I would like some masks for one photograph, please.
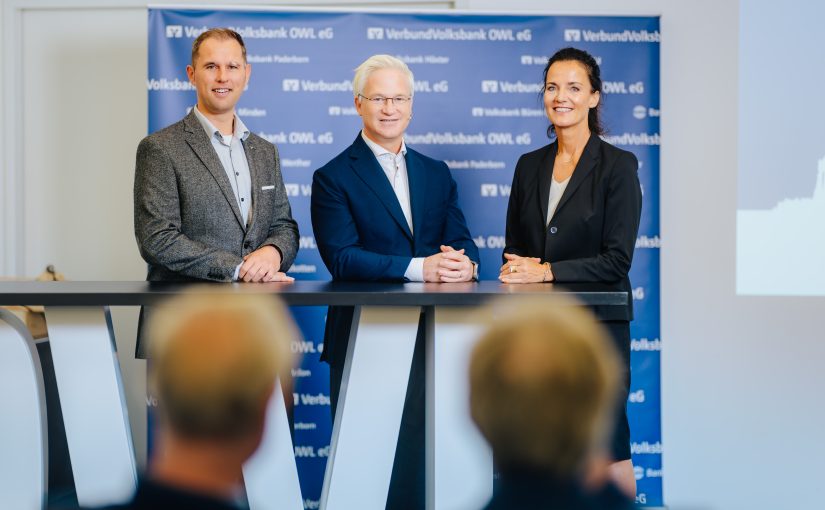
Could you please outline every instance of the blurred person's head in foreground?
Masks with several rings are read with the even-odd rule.
[[[240,485],[243,464],[258,448],[264,432],[268,402],[276,389],[279,376],[291,367],[290,343],[298,337],[294,323],[282,304],[271,296],[260,294],[222,294],[201,288],[195,292],[176,297],[155,309],[150,326],[151,341],[149,385],[151,393],[157,397],[159,419],[158,444],[150,464],[149,477],[173,486],[226,498],[233,497]]]
[[[591,313],[570,300],[553,297],[514,305],[502,303],[496,310],[495,321],[473,350],[470,368],[470,401],[472,418],[492,448],[496,463],[501,472],[530,470],[560,480],[583,479],[592,460],[602,453],[610,428],[610,418],[617,398],[620,370],[618,355],[604,330]]]

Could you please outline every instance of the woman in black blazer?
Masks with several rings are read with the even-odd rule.
[[[638,163],[634,155],[602,141],[599,136],[604,133],[599,118],[601,81],[599,66],[590,54],[574,48],[565,48],[553,55],[544,70],[544,106],[551,124],[547,133],[557,139],[547,146],[521,156],[516,166],[507,213],[505,259],[499,278],[504,283],[561,282],[599,282],[615,284],[617,289],[629,292],[627,311],[600,314],[625,362],[625,389],[618,409],[611,447],[612,463],[610,470],[615,482],[627,493],[635,495],[635,478],[630,457],[630,435],[626,412],[626,402],[630,379],[629,373],[630,321],[633,317],[629,273],[641,215],[641,191],[637,175]]]

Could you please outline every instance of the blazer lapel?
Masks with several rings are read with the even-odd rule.
[[[246,226],[242,218],[238,204],[223,166],[214,150],[209,139],[195,116],[194,112],[190,112],[184,119],[186,141],[215,180],[222,192],[241,227],[245,229]]]
[[[420,238],[424,221],[424,216],[426,209],[425,204],[427,197],[424,174],[425,170],[421,161],[414,152],[407,148],[406,161],[413,229],[413,235],[416,240]]]
[[[551,183],[554,159],[549,156],[555,155],[557,151],[557,142],[553,142],[545,152],[540,161],[538,172],[539,198],[539,204],[542,224],[546,224],[546,220],[548,211],[549,195]]]
[[[597,165],[598,159],[598,145],[601,139],[596,135],[592,133],[589,139],[566,188],[562,196],[556,209],[556,214],[560,211],[565,204],[589,175]],[[545,210],[545,219],[546,217],[546,208]]]
[[[353,170],[375,194],[407,237],[412,240],[413,236],[394,191],[380,165],[372,152],[362,139],[360,132],[350,149],[351,166]]]
[[[251,142],[243,142],[244,151],[250,171],[250,178],[252,185],[252,206],[250,210],[249,226],[253,225],[253,223],[258,215],[258,208],[261,204],[260,196],[261,192],[261,188],[265,185],[264,169],[265,169],[264,163],[260,161],[257,144]]]

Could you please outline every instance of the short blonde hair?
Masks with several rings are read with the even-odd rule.
[[[367,81],[370,75],[375,71],[382,69],[395,69],[401,71],[405,76],[409,83],[411,98],[414,94],[414,75],[405,62],[393,56],[385,54],[380,54],[371,56],[356,68],[354,78],[352,83],[354,96],[357,97],[362,94]]]
[[[157,398],[161,419],[177,433],[189,438],[240,438],[260,427],[261,410],[279,375],[291,366],[291,342],[298,338],[293,322],[282,304],[272,296],[261,294],[234,294],[201,288],[174,298],[152,310],[149,327],[150,341],[150,390]]]
[[[490,444],[499,465],[532,466],[564,477],[577,473],[588,456],[604,444],[618,393],[620,366],[618,355],[604,330],[589,312],[567,299],[555,297],[511,306],[497,313],[496,322],[483,336],[473,351],[470,367],[470,404],[472,418]]]

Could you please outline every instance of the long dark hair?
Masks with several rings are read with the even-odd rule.
[[[545,91],[548,71],[552,64],[562,61],[575,61],[581,63],[584,67],[591,85],[591,92],[600,92],[602,88],[602,82],[600,74],[600,69],[594,57],[583,50],[571,47],[567,47],[560,50],[550,57],[543,71],[543,76],[542,97]],[[600,100],[596,107],[589,109],[588,116],[588,126],[591,132],[597,135],[602,135],[605,131],[600,118],[600,110],[602,102],[600,97]],[[548,137],[555,138],[555,126],[551,123],[547,131]]]

